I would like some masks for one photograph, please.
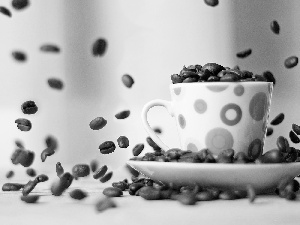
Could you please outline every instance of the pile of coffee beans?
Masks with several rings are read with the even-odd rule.
[[[264,72],[262,75],[258,75],[246,70],[240,70],[238,66],[234,68],[224,67],[216,63],[208,63],[202,66],[197,64],[188,66],[186,67],[184,66],[180,73],[171,75],[171,79],[173,84],[180,83],[184,83],[207,82],[249,82],[253,81],[272,82],[274,85],[276,81],[272,73],[269,71]],[[242,58],[246,57],[251,54],[251,49],[249,49],[244,51],[237,54],[238,57]]]

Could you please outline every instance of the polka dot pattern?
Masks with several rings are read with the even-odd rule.
[[[252,98],[249,105],[249,112],[251,116],[254,120],[259,121],[263,119],[267,111],[268,107],[268,100],[266,94],[262,92],[258,92],[260,93],[255,94]]]
[[[208,132],[205,138],[205,140],[207,148],[211,150],[212,152],[217,153],[223,150],[228,149],[233,147],[234,141],[232,134],[226,129],[218,127],[213,129]]]
[[[193,143],[189,143],[187,146],[187,150],[190,150],[194,152],[197,152],[198,150],[197,146]]]
[[[174,92],[176,95],[180,95],[181,91],[181,87],[176,87],[178,88],[174,88]]]
[[[234,94],[237,96],[242,96],[244,93],[244,89],[243,85],[239,85],[241,84],[237,85],[234,89]]]
[[[223,122],[227,125],[232,126],[236,125],[241,120],[242,116],[242,111],[240,107],[236,104],[232,103],[225,105],[222,109],[220,113],[220,117]],[[235,117],[233,119],[229,118],[228,119],[227,113],[233,110],[235,113]]]
[[[261,155],[263,150],[262,141],[260,139],[256,139],[252,141],[249,146],[248,151],[248,156],[252,159],[256,159]]]
[[[207,108],[207,103],[202,99],[197,99],[194,104],[194,108],[197,113],[202,114],[206,112]]]
[[[207,86],[206,87],[213,92],[221,92],[227,89],[229,85],[216,85],[218,86],[214,85],[209,86],[211,85],[209,85]]]
[[[186,126],[186,121],[183,115],[180,114],[178,117],[179,124],[182,129],[184,129]]]

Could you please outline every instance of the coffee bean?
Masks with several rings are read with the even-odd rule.
[[[0,6],[0,13],[1,13],[9,17],[13,16],[12,15],[10,11],[10,9],[9,11],[6,7]]]
[[[39,199],[40,196],[38,195],[29,195],[27,196],[21,196],[20,199],[25,202],[28,203],[36,203]]]
[[[219,4],[219,0],[204,0],[205,3],[209,6],[215,7],[216,6]]]
[[[184,79],[184,78],[177,74],[173,74],[172,76],[171,74],[171,79],[173,84],[180,83],[182,83]]]
[[[274,126],[276,125],[279,125],[284,119],[285,115],[283,113],[280,113],[269,123]]]
[[[236,56],[239,58],[245,58],[249,56],[252,52],[252,49],[248,48],[250,49],[246,49],[242,51],[237,53]]]
[[[158,127],[154,127],[156,128],[153,128],[153,130],[155,133],[160,134],[162,133],[162,129]]]
[[[38,183],[45,182],[49,180],[49,177],[48,176],[44,174],[42,174],[38,175],[35,179],[36,182]]]
[[[215,197],[211,191],[202,191],[198,193],[197,192],[196,197],[195,195],[197,201],[208,201],[215,200]]]
[[[69,194],[70,197],[77,200],[81,200],[87,197],[87,193],[83,191],[80,189],[76,189],[72,190]]]
[[[270,150],[264,154],[262,155],[261,159],[262,163],[280,163],[284,162],[284,157],[282,153],[282,152],[277,149],[274,149]]]
[[[41,159],[43,163],[49,155],[50,156],[54,154],[55,152],[53,149],[48,147],[49,148],[44,149],[41,154]]]
[[[119,188],[113,187],[108,187],[103,190],[103,194],[107,196],[108,197],[119,197],[123,195],[122,189],[121,191]]]
[[[274,130],[273,129],[272,127],[267,127],[266,136],[271,136],[272,135]]]
[[[280,27],[277,21],[275,20],[270,23],[270,27],[273,33],[278,34],[279,34],[280,30]]]
[[[26,171],[27,175],[31,177],[35,177],[36,175],[36,171],[32,168],[28,168]]]
[[[121,148],[127,148],[129,145],[129,139],[125,136],[120,136],[117,140],[118,146]]]
[[[106,120],[102,117],[98,117],[94,119],[90,122],[90,124],[89,125],[92,130],[97,130],[101,129],[107,124],[107,120]]]
[[[280,151],[284,153],[289,152],[289,144],[287,139],[282,136],[280,136],[277,138],[277,142],[276,143],[279,150]]]
[[[48,78],[47,82],[50,87],[57,90],[62,90],[64,86],[64,85],[63,81],[57,78]]]
[[[130,75],[126,74],[122,76],[122,81],[123,83],[126,87],[131,88],[134,83],[134,81],[132,77]]]
[[[32,127],[32,126],[31,122],[27,119],[23,118],[18,118],[20,119],[16,119],[15,122],[16,124],[17,122],[17,128],[22,131],[30,131]]]
[[[95,206],[96,207],[96,211],[99,212],[101,212],[106,210],[110,208],[114,208],[118,206],[116,204],[110,197],[106,197],[102,199],[97,202]]]
[[[16,149],[13,153],[11,157],[11,160],[14,165],[20,164],[25,167],[29,167],[33,162],[34,161],[35,153],[31,151],[27,150],[20,149]]]
[[[233,190],[233,191],[237,198],[238,199],[246,198],[247,196],[247,191],[245,190]]]
[[[12,54],[12,56],[16,61],[21,62],[25,62],[27,59],[27,57],[25,53],[20,51],[13,51]]]
[[[40,49],[42,52],[53,53],[58,53],[60,52],[60,48],[56,45],[52,44],[45,44],[41,46]]]
[[[158,151],[162,149],[153,141],[151,137],[147,137],[146,140],[149,145],[156,151]]]
[[[134,156],[138,156],[143,150],[144,148],[144,144],[137,144],[133,149],[132,151]]]
[[[276,80],[273,74],[269,71],[264,71],[262,75],[268,82],[272,82],[274,86],[276,84]]]
[[[122,111],[116,114],[115,117],[118,119],[126,119],[128,116],[129,118],[130,112],[129,110],[125,110],[123,111]]]
[[[24,149],[24,145],[23,144],[20,140],[16,140],[15,143],[18,148],[23,149]]]
[[[223,200],[235,200],[237,197],[235,193],[233,191],[227,190],[228,191],[224,191],[219,194],[219,198]]]
[[[114,151],[116,148],[115,144],[113,143],[115,142],[110,141],[106,141],[100,145],[99,148],[101,153],[104,154],[109,154],[113,152],[114,152]]]
[[[296,149],[293,147],[289,147],[289,152],[287,154],[286,153],[284,157],[285,161],[286,162],[291,163],[289,162],[294,162],[296,161],[298,157],[298,153]]]
[[[181,204],[186,205],[195,205],[197,201],[197,200],[194,194],[180,194],[182,195],[177,195],[176,198],[176,200],[180,202]]]
[[[292,124],[292,130],[298,135],[300,135],[300,126],[296,124]]]
[[[247,191],[247,195],[250,203],[253,203],[256,197],[256,193],[255,190],[252,185],[247,185],[246,189]]]
[[[98,57],[103,56],[106,51],[107,47],[107,41],[105,39],[101,38],[99,39],[97,39],[94,43],[92,47],[92,52],[93,56]]]
[[[35,102],[30,100],[25,102],[21,105],[21,109],[24,114],[35,114],[38,110],[38,108]]]
[[[101,178],[100,177],[100,182],[104,183],[108,181],[112,178],[113,174],[112,170],[111,172],[109,172],[106,174]]]
[[[90,163],[90,167],[92,172],[95,172],[98,168],[99,164],[97,160],[92,160]]]
[[[89,175],[90,173],[90,169],[89,165],[85,164],[77,164],[73,166],[72,171],[72,175],[75,177],[84,177]]]
[[[121,190],[122,191],[124,191],[129,188],[129,187],[128,183],[127,183],[123,181],[118,181],[120,182],[114,182],[113,181],[112,186]]]
[[[4,185],[3,183],[2,190],[3,191],[18,191],[23,188],[24,188],[25,185],[24,184],[14,183],[5,183]]]
[[[29,0],[12,0],[12,7],[17,10],[21,10],[24,9],[30,5],[30,4]]]
[[[69,173],[67,172],[60,176],[59,180],[55,182],[52,184],[50,189],[52,194],[55,196],[59,196],[71,185],[73,180],[73,176]]]
[[[289,69],[295,67],[298,63],[298,57],[294,56],[291,56],[287,58],[284,62],[285,67]]]
[[[160,192],[160,191],[150,186],[147,186],[140,188],[138,192],[141,197],[147,200],[157,200],[161,199]]]
[[[32,180],[28,181],[27,185],[26,183],[25,186],[23,188],[22,192],[23,196],[27,196],[36,186],[38,183],[38,181],[37,180],[31,181]]]
[[[93,176],[94,179],[99,179],[99,178],[104,176],[108,169],[109,168],[105,165],[103,166],[96,171]]]
[[[13,177],[14,175],[14,171],[11,170],[6,173],[6,178],[9,179]]]
[[[135,195],[135,193],[141,188],[145,186],[141,183],[134,183],[130,185],[129,186],[129,194],[131,195]]]
[[[294,143],[296,143],[294,144],[300,143],[300,139],[295,132],[291,130],[289,133],[290,140]]]
[[[288,192],[286,195],[286,199],[289,200],[294,200],[298,197],[297,196],[295,192]]]

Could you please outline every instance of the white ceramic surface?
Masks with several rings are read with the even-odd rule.
[[[158,137],[151,128],[147,120],[147,113],[151,107],[162,106],[166,108],[171,116],[175,117],[182,149],[196,151],[207,148],[216,154],[225,149],[233,148],[236,152],[243,151],[250,157],[255,159],[262,154],[270,106],[273,87],[273,84],[269,82],[206,82],[198,83],[182,83],[170,85],[170,90],[172,101],[167,101],[158,99],[151,101],[145,105],[142,111],[142,118],[145,129],[156,143],[165,150],[169,149]]]
[[[293,178],[300,174],[300,163],[272,164],[219,164],[211,163],[213,164],[203,163],[166,163],[150,161],[128,161],[127,164],[138,171],[145,176],[157,181],[164,183],[172,183],[180,185],[192,185],[197,184],[203,186],[212,186],[224,189],[244,189],[249,184],[253,186],[258,193],[266,193],[274,190],[282,179],[289,177]]]

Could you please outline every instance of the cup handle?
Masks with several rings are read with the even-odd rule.
[[[149,110],[153,107],[158,106],[162,106],[166,108],[169,114],[173,117],[174,115],[172,104],[172,102],[164,100],[158,99],[156,99],[149,102],[145,105],[144,106],[142,110],[142,120],[144,127],[153,141],[160,147],[164,150],[168,150],[171,149],[160,140],[160,139],[152,129],[149,124],[147,118],[147,114]]]

